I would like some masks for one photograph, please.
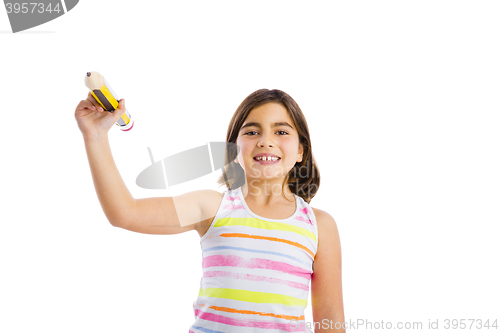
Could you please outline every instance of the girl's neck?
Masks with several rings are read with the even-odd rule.
[[[284,191],[282,191],[282,187],[283,179],[275,182],[265,181],[252,180],[245,182],[241,189],[241,190],[246,202],[250,200],[257,204],[266,206],[269,205],[274,205],[278,204],[285,203],[295,202],[295,197],[286,184],[283,188]]]

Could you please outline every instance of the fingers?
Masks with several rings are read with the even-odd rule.
[[[81,100],[76,109],[76,111],[79,111],[87,109],[95,111],[97,111],[101,113],[105,111],[96,100],[92,95],[90,91],[86,100]],[[113,116],[119,119],[123,114],[126,110],[125,104],[125,100],[122,98],[119,102],[118,108],[113,112],[112,111]]]
[[[96,107],[90,102],[86,100],[81,100],[77,107],[77,110],[83,110],[85,109],[96,110]]]
[[[95,111],[102,112],[104,111],[102,107],[98,105],[96,105],[87,100],[82,100],[77,107],[77,110],[82,110],[87,109]]]
[[[94,108],[90,108],[90,109],[95,110],[99,112],[103,112],[105,110],[100,106],[99,102],[95,99],[91,93],[92,92],[89,92],[87,97],[86,101],[90,102],[91,104]]]

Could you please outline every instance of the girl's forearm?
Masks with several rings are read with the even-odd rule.
[[[94,185],[101,206],[109,222],[114,226],[118,226],[123,223],[125,218],[131,214],[134,208],[135,200],[128,190],[119,172],[112,156],[107,133],[100,136],[91,138],[84,138],[85,147],[90,167]]]

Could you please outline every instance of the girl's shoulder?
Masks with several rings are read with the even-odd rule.
[[[312,207],[311,208],[315,216],[318,228],[318,234],[320,231],[320,229],[330,229],[330,231],[332,227],[336,229],[337,229],[336,223],[334,219],[330,214],[323,210]]]

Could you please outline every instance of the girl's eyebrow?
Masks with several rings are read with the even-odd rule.
[[[260,128],[262,128],[261,124],[256,122],[250,122],[243,125],[240,130],[241,130],[246,127],[254,126]],[[276,122],[272,124],[272,127],[285,126],[287,126],[293,129],[293,127],[289,124],[286,122]]]

